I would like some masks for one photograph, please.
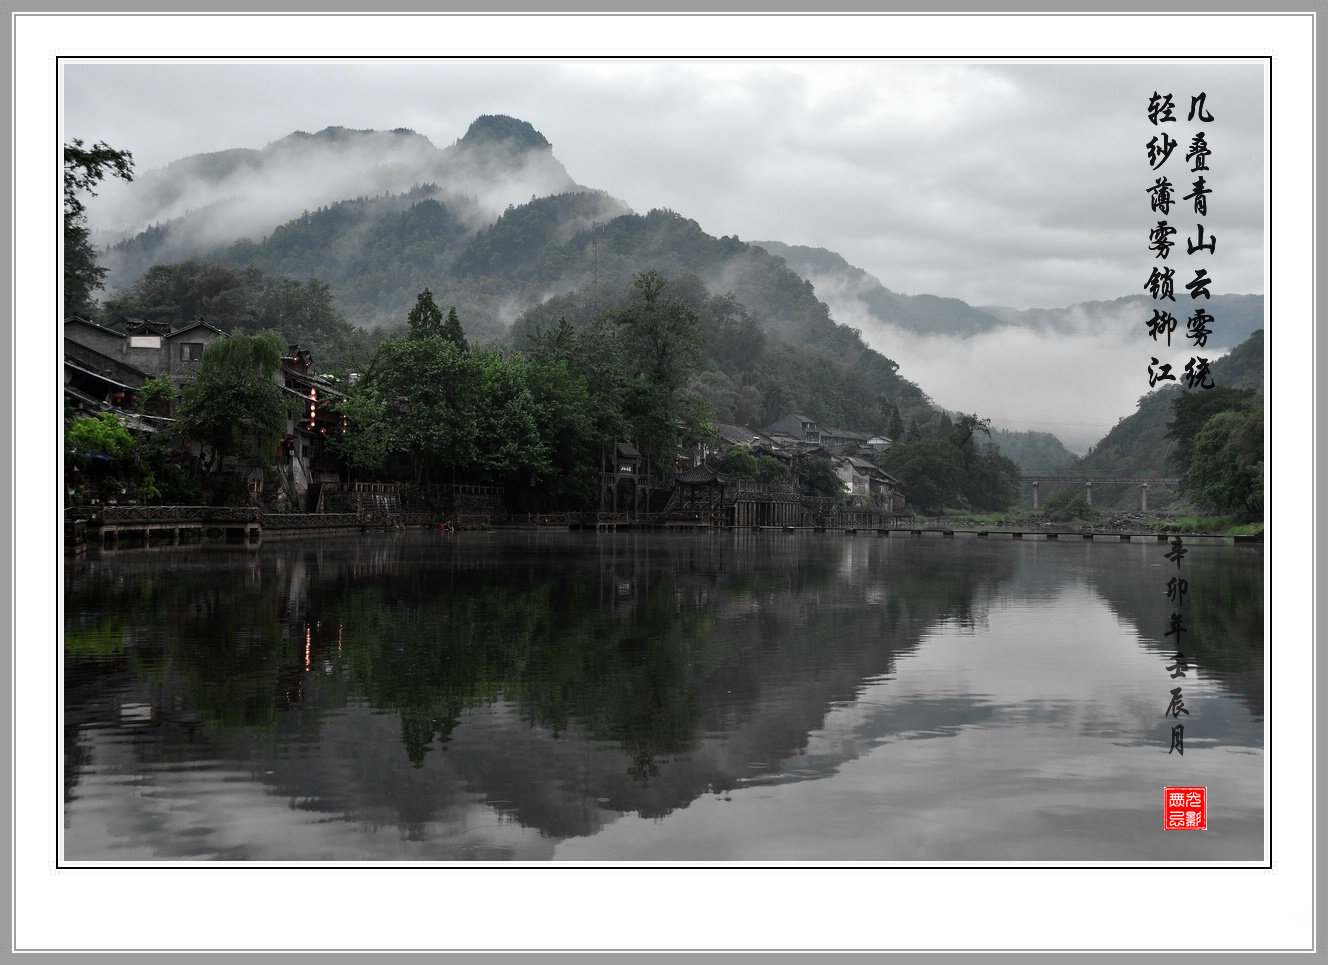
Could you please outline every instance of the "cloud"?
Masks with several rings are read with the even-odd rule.
[[[103,140],[134,150],[143,170],[198,151],[261,146],[296,129],[410,127],[446,147],[481,113],[506,113],[529,121],[547,137],[574,180],[621,198],[638,212],[664,206],[692,218],[711,234],[778,239],[837,251],[896,290],[958,297],[975,304],[1046,307],[1120,296],[1134,289],[1150,217],[1143,189],[1152,181],[1142,147],[1152,132],[1144,108],[1153,90],[1168,89],[1187,107],[1188,92],[1204,88],[1214,115],[1214,227],[1232,255],[1224,270],[1227,291],[1262,291],[1262,77],[1259,66],[1215,64],[1022,64],[841,58],[748,60],[622,60],[472,62],[360,61],[337,64],[86,64],[67,68],[66,113],[68,135]]]
[[[1155,220],[1145,193],[1155,176],[1143,148],[1156,131],[1145,110],[1153,91],[1172,92],[1181,111],[1180,134],[1194,133],[1183,118],[1191,95],[1203,90],[1213,114],[1212,205],[1204,227],[1221,240],[1211,270],[1216,292],[1264,292],[1264,83],[1260,64],[1189,62],[1035,63],[896,60],[882,58],[590,60],[275,62],[235,65],[109,63],[67,68],[66,132],[134,150],[141,170],[201,151],[262,146],[297,129],[410,127],[445,148],[480,114],[501,113],[527,120],[547,138],[573,181],[619,198],[637,212],[668,207],[713,233],[833,250],[896,292],[959,298],[974,306],[1061,307],[1140,292],[1151,264],[1146,237]],[[854,326],[945,407],[978,410],[1011,427],[1053,431],[1074,448],[1091,444],[1146,391],[1147,352],[1135,332],[1047,337],[1011,328],[961,342],[872,327],[842,299],[832,306],[837,320]],[[1099,421],[1069,417],[1091,392]],[[273,182],[272,206],[294,197],[292,184]],[[1185,232],[1199,219],[1178,209],[1173,220]],[[317,171],[313,179],[343,191],[335,176]],[[1191,172],[1174,164],[1169,175],[1179,185]]]
[[[828,305],[835,320],[860,330],[866,344],[899,363],[899,374],[922,387],[937,405],[952,411],[972,412],[993,420],[993,426],[1010,430],[1048,432],[1058,437],[1067,448],[1081,453],[1098,442],[1121,418],[1133,412],[1140,397],[1148,393],[1147,372],[1149,361],[1160,349],[1142,336],[1140,321],[1130,307],[1071,312],[1058,330],[1009,325],[973,335],[927,335],[882,322],[859,299],[857,290],[824,277],[812,278],[818,297]],[[1225,353],[1212,353],[1210,362]]]

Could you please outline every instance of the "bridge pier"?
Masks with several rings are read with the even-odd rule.
[[[1021,476],[1023,482],[1031,487],[1033,509],[1037,510],[1041,508],[1040,483],[1047,483],[1073,485],[1083,485],[1087,502],[1091,506],[1093,502],[1092,490],[1095,483],[1111,486],[1140,486],[1139,504],[1141,511],[1148,511],[1148,488],[1152,486],[1175,487],[1179,485],[1179,477],[1122,476],[1114,478],[1099,476],[1092,480],[1086,478],[1082,475],[1065,474],[1067,475],[1026,473]]]

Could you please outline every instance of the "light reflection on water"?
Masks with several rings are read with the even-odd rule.
[[[405,861],[1259,861],[1263,846],[1261,550],[1196,546],[1190,567],[1195,636],[1186,687],[1186,755],[1167,754],[1170,644],[1156,546],[992,543],[830,537],[503,535],[440,542],[414,535],[263,549],[252,557],[180,553],[169,561],[128,554],[70,565],[67,596],[65,854],[68,860]],[[1209,832],[1163,832],[1160,789],[1170,784],[1210,787]]]

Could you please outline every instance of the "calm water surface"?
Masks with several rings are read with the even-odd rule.
[[[200,548],[97,555],[66,565],[64,669],[64,859],[78,861],[599,861],[1238,862],[1264,859],[1263,548],[1193,543],[1178,572],[1163,543],[1046,542],[804,534],[505,533],[449,536],[417,532],[232,549]],[[1164,831],[1162,787],[1207,786],[1209,831]],[[1165,586],[1177,574],[1188,581],[1181,646],[1167,632],[1174,607]],[[1174,723],[1184,723],[1184,755],[1168,752]],[[1189,715],[1165,715],[1177,684]],[[1189,661],[1185,678],[1170,676],[1177,648]]]

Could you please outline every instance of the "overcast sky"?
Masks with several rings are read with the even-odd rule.
[[[1175,92],[1181,116],[1169,129],[1194,134],[1186,119],[1190,94],[1205,91],[1214,122],[1205,133],[1212,151],[1209,225],[1220,238],[1222,265],[1215,291],[1262,293],[1262,80],[1259,66],[1205,65],[1050,64],[833,58],[812,60],[377,61],[223,64],[180,63],[69,65],[64,76],[65,134],[130,150],[141,172],[194,153],[263,146],[297,129],[312,132],[328,126],[414,129],[442,148],[459,138],[480,114],[507,114],[529,122],[546,137],[574,180],[617,196],[639,213],[665,206],[697,221],[707,233],[820,247],[836,251],[898,293],[951,295],[978,306],[1057,307],[1091,299],[1110,299],[1139,290],[1149,267],[1146,142],[1156,133],[1145,113],[1153,91]],[[1159,170],[1181,183],[1181,157]]]
[[[445,148],[481,114],[507,114],[529,122],[547,138],[574,181],[608,192],[641,213],[663,206],[695,220],[707,233],[830,249],[898,293],[957,297],[973,305],[1051,308],[1139,293],[1155,261],[1147,235],[1160,216],[1150,211],[1147,188],[1163,173],[1187,194],[1194,176],[1182,155],[1201,128],[1210,148],[1206,229],[1220,241],[1210,265],[1214,292],[1263,293],[1263,72],[1258,64],[927,59],[570,59],[428,60],[65,63],[63,136],[129,149],[141,173],[194,153],[263,146],[296,130],[410,128]],[[1051,431],[1079,452],[1095,442],[1147,392],[1147,340],[1101,330],[1051,341],[1021,331],[971,339],[927,339],[862,323],[848,304],[837,306],[825,291],[836,319],[863,329],[864,337],[945,408],[982,413],[1003,428]],[[1173,93],[1178,120],[1164,129],[1181,142],[1176,154],[1154,171],[1145,148],[1157,132],[1146,111],[1153,93]],[[1171,216],[1182,245],[1198,219],[1184,202]],[[1189,123],[1190,96],[1204,91],[1212,124]],[[1028,362],[1039,361],[1039,394],[1028,397]]]

